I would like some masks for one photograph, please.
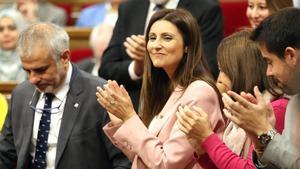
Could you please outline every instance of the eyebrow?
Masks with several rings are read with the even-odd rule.
[[[47,69],[49,66],[50,65],[47,65],[39,67],[32,69],[26,69],[23,65],[23,69],[26,71],[33,70],[34,71],[38,71],[43,69]]]
[[[0,25],[0,27],[2,27],[15,26],[16,28],[17,24],[13,23],[7,23],[9,24],[4,24]]]
[[[174,33],[168,32],[163,32],[158,34],[159,35],[163,35],[176,36]],[[151,32],[150,31],[148,35],[157,35],[157,33]]]

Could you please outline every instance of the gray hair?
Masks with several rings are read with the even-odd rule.
[[[53,58],[54,60],[58,61],[65,50],[69,50],[69,37],[65,30],[62,28],[52,23],[35,23],[30,26],[22,32],[21,33],[18,40],[17,47],[21,57],[30,57],[32,53],[32,49],[36,46],[40,45],[49,49],[49,53]]]
[[[18,31],[20,32],[24,30],[24,29],[28,27],[28,23],[27,22],[20,12],[18,10],[14,9],[10,8],[12,9],[7,9],[1,10],[0,15],[0,20],[4,18],[8,18],[12,19],[17,28]]]

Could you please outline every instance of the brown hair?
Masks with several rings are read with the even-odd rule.
[[[271,14],[272,13],[277,12],[278,10],[288,7],[292,7],[293,5],[293,1],[291,0],[266,0],[266,3],[268,8]]]
[[[154,23],[159,20],[165,20],[170,22],[175,25],[180,32],[183,38],[185,46],[187,50],[174,73],[174,74],[171,80],[163,69],[154,67],[147,50],[146,51],[146,56],[144,62],[144,68],[143,81],[140,100],[141,114],[143,120],[146,125],[149,125],[150,121],[160,112],[170,96],[175,86],[180,85],[184,91],[193,81],[201,79],[211,85],[215,90],[218,93],[215,83],[210,76],[207,64],[203,54],[201,35],[198,24],[194,17],[187,11],[183,9],[164,9],[155,13],[152,17],[146,31],[146,47],[149,40],[149,31]],[[219,105],[222,105],[221,100]]]
[[[217,55],[220,71],[224,72],[228,76],[232,83],[232,90],[238,93],[243,92],[253,93],[253,89],[256,84],[260,90],[267,90],[274,96],[278,97],[279,95],[275,90],[275,84],[273,80],[266,76],[267,65],[259,49],[258,44],[249,39],[251,33],[251,29],[244,29],[229,36],[224,39],[220,44],[217,51]]]

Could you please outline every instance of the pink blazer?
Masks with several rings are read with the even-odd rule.
[[[110,122],[103,128],[106,134],[113,143],[116,146],[122,150],[132,162],[132,169],[171,169],[202,168],[194,157],[194,150],[184,133],[180,131],[176,122],[176,112],[179,105],[190,105],[188,106],[196,105],[201,107],[206,112],[210,112],[209,117],[215,132],[221,134],[224,129],[224,123],[221,112],[217,95],[213,88],[204,81],[197,80],[190,84],[184,92],[178,86],[174,91],[168,100],[161,113],[164,117],[156,118],[151,123],[149,129],[146,127],[137,115],[134,116],[125,122],[120,126],[115,126]]]

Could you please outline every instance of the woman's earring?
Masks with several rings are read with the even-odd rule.
[[[184,52],[185,53],[189,52],[188,51],[188,48],[186,46]]]

